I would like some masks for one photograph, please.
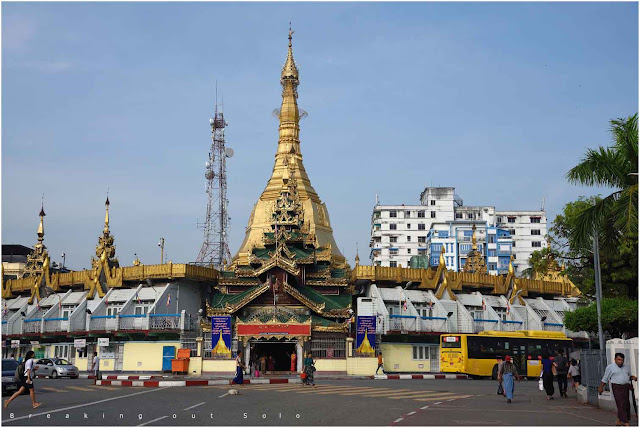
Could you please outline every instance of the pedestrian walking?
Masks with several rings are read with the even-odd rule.
[[[91,371],[93,372],[94,376],[94,384],[95,384],[97,380],[101,379],[100,368],[100,359],[96,353],[93,358],[92,363]]]
[[[375,374],[377,375],[379,370],[382,368],[383,376],[385,373],[384,367],[383,365],[383,361],[382,352],[379,352],[378,355],[378,366]]]
[[[624,365],[625,359],[624,354],[616,352],[614,362],[606,367],[604,375],[598,388],[598,393],[602,394],[605,385],[611,381],[611,388],[617,408],[617,420],[616,425],[628,426],[631,418],[630,411],[629,393],[633,388],[631,380],[637,381],[637,377],[631,375],[629,365]]]
[[[230,382],[230,384],[237,384],[241,385],[243,384],[243,380],[244,370],[245,366],[242,359],[243,352],[240,350],[237,355],[236,360],[236,375]]]
[[[269,357],[267,360],[267,368],[271,373],[274,370],[273,359],[270,354]]]
[[[497,378],[498,383],[498,387],[497,394],[500,395],[505,395],[504,390],[502,378],[498,375]],[[497,373],[500,374],[504,363],[502,357],[498,357],[497,360],[498,364],[497,365]]]
[[[304,360],[304,364],[303,371],[305,375],[303,379],[303,385],[313,385],[315,388],[314,372],[316,371],[313,360],[311,352],[307,352],[307,356]]]
[[[516,366],[511,362],[511,357],[506,355],[504,363],[499,374],[499,378],[502,379],[505,395],[507,399],[507,403],[511,403],[513,398],[514,390],[514,380],[518,380],[520,383],[520,377],[517,370]]]
[[[555,358],[554,363],[556,370],[556,377],[559,389],[560,397],[568,398],[567,393],[566,395],[568,381],[567,377],[568,373],[568,361],[564,354],[563,350],[564,349],[560,348]]]
[[[19,388],[9,399],[5,401],[4,408],[6,410],[10,402],[28,390],[32,401],[32,405],[34,409],[40,407],[41,403],[36,402],[33,382],[35,366],[34,355],[34,351],[28,351],[26,355],[26,363],[21,362],[18,366],[15,373],[15,379]]]
[[[552,360],[547,353],[545,354],[541,362],[542,366],[541,379],[542,377],[543,386],[548,400],[554,399],[553,395],[555,391],[554,389],[555,367]]]
[[[581,376],[579,367],[576,360],[572,359],[570,363],[570,365],[568,373],[569,378],[571,378],[573,382],[573,388],[577,393],[577,388],[580,384],[581,380]]]

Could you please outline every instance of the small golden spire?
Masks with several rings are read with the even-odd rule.
[[[109,234],[109,206],[110,204],[109,199],[107,194],[107,198],[105,204],[106,209],[105,220],[105,224],[104,229],[103,231],[105,235]]]
[[[476,229],[476,225],[474,224],[472,228],[472,248],[473,250],[477,250],[477,244]]]
[[[39,226],[37,231],[38,241],[38,245],[42,246],[45,232],[44,231],[43,219],[46,215],[44,211],[43,205],[42,201],[41,210],[39,214],[40,218]]]
[[[358,252],[358,247],[356,250],[355,264],[358,265],[359,265],[360,260]]]
[[[444,244],[441,248],[441,253],[439,259],[439,266],[443,268],[446,266],[445,258],[444,257],[445,249]]]
[[[292,48],[292,36],[294,33],[291,28],[291,23],[290,23],[288,39],[289,40],[288,47],[288,51],[287,58],[283,67],[281,78],[284,79],[298,79],[298,72],[293,55]]]
[[[508,274],[513,276],[514,272],[513,262],[514,258],[512,254],[510,257],[510,260],[508,268]]]

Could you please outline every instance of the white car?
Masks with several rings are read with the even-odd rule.
[[[47,376],[51,378],[66,377],[77,379],[79,376],[79,372],[78,368],[70,363],[66,360],[61,358],[44,358],[36,361],[35,375],[40,376]]]

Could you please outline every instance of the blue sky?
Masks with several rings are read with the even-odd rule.
[[[35,244],[41,194],[45,193],[45,241],[55,261],[65,251],[68,266],[77,270],[88,267],[103,225],[105,192],[110,189],[112,230],[121,264],[130,265],[136,252],[145,265],[160,262],[158,239],[165,237],[167,256],[174,262],[194,261],[203,238],[196,225],[206,210],[204,166],[210,143],[208,119],[212,114],[216,78],[227,118],[227,144],[236,151],[228,166],[232,254],[238,249],[252,208],[270,176],[277,143],[277,121],[271,113],[280,103],[279,73],[286,56],[288,21],[294,22],[294,55],[300,67],[299,105],[310,114],[300,125],[305,167],[317,192],[327,205],[338,245],[352,262],[358,241],[361,255],[368,255],[371,213],[377,193],[382,204],[416,204],[425,185],[454,186],[467,205],[494,205],[498,209],[539,209],[544,196],[550,220],[570,201],[599,191],[567,184],[563,175],[580,160],[586,148],[610,143],[609,120],[638,112],[638,7],[636,3],[2,3],[2,243]]]

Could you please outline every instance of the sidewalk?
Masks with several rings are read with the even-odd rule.
[[[173,387],[192,386],[227,385],[234,374],[222,375],[203,375],[199,376],[183,375],[120,375],[115,374],[103,374],[102,380],[95,381],[97,385],[112,386],[157,387],[169,386]],[[466,375],[446,374],[433,373],[435,374],[411,374],[389,375],[360,376],[338,375],[326,375],[316,374],[315,378],[319,380],[465,380],[470,378]],[[298,374],[271,376],[257,378],[245,377],[244,384],[267,384],[302,383]],[[93,379],[93,375],[81,375],[81,378]]]

